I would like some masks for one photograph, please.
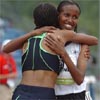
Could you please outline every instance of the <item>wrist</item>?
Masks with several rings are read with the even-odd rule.
[[[29,32],[29,37],[31,37],[37,35],[36,31],[33,31]]]
[[[87,62],[88,64],[87,60],[82,59],[78,59],[78,61],[77,65],[80,66],[87,66]]]
[[[63,52],[59,55],[63,58],[67,57],[66,56],[66,51]]]

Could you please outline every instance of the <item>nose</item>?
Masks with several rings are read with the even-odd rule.
[[[73,21],[72,17],[69,17],[68,20],[68,22],[72,23]]]

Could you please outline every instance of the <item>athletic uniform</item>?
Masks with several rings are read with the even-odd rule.
[[[60,74],[57,79],[57,83],[55,87],[55,92],[58,97],[58,100],[85,100],[86,83],[84,80],[83,83],[81,85],[77,85],[74,81],[69,71],[68,70],[66,65],[64,63],[64,67],[60,73]],[[71,43],[65,47],[66,50],[74,64],[77,65],[77,62],[80,50],[80,46],[79,44]]]
[[[55,54],[56,55],[48,53],[47,51],[43,49],[41,44],[44,37],[45,37],[46,33],[43,34],[38,36],[32,37],[28,39],[28,46],[25,52],[22,57],[22,72],[29,70],[47,70],[57,72],[55,73],[59,74],[61,67],[62,69],[63,63],[59,56]],[[52,88],[43,87],[33,86],[29,86],[21,84],[21,85],[18,86],[15,91],[13,96],[13,100],[46,100],[50,99],[55,100],[56,97],[55,96],[54,89]]]

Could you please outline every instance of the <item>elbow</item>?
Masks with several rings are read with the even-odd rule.
[[[5,45],[2,49],[2,52],[6,53],[10,53],[8,52],[7,51]]]
[[[8,49],[9,46],[8,45],[11,40],[5,40],[2,44],[2,49],[1,47],[2,52],[6,53],[10,53],[8,51],[9,47]]]
[[[96,37],[93,42],[95,44],[93,45],[98,45],[98,39]]]
[[[95,42],[96,45],[98,45],[98,39],[96,39]]]
[[[77,85],[81,85],[83,82],[83,80],[79,80],[81,81],[77,82]]]
[[[2,49],[2,52],[6,52],[4,46]]]
[[[94,45],[98,45],[98,38],[95,37],[94,41]]]
[[[81,85],[83,83],[84,79],[83,77],[79,79],[76,83],[77,85]]]

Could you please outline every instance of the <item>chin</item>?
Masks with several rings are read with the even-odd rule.
[[[66,30],[72,30],[74,29],[70,28],[65,27]]]

